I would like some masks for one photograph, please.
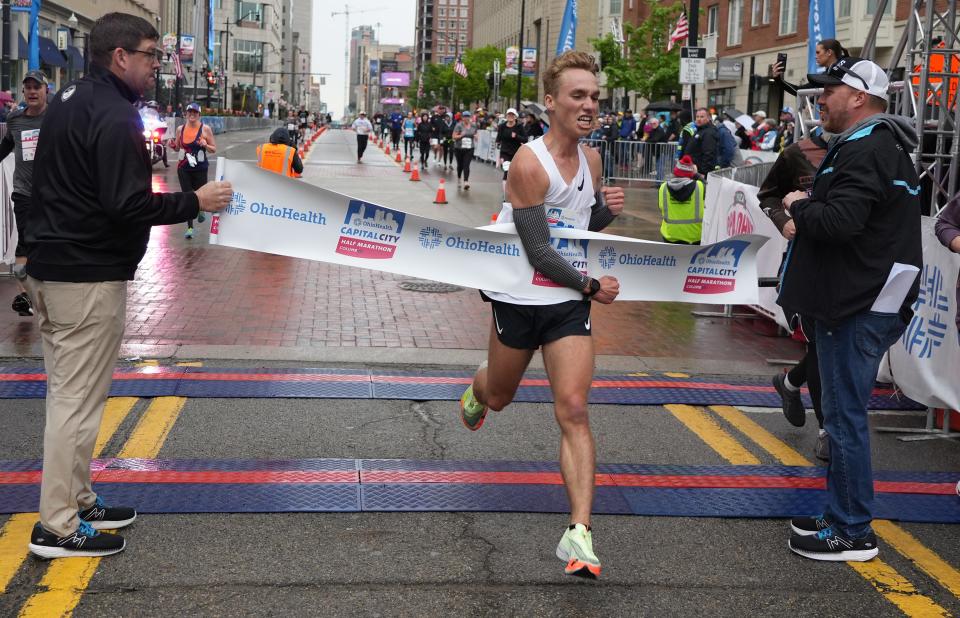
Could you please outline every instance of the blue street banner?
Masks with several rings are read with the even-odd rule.
[[[560,29],[556,50],[556,56],[568,51],[574,49],[577,24],[577,0],[567,0],[562,22]]]
[[[33,0],[31,4],[29,24],[29,51],[28,70],[36,70],[40,69],[39,36],[39,13],[41,0]]]
[[[815,58],[815,49],[817,44],[824,39],[835,38],[835,16],[833,0],[810,0],[809,5],[808,30],[808,73],[817,73],[822,72],[826,69],[817,66]]]
[[[32,0],[11,0],[10,5],[10,10],[14,12],[19,12],[30,13],[32,5]]]
[[[214,65],[214,28],[215,0],[209,0],[209,4],[207,14],[207,66],[212,68]]]

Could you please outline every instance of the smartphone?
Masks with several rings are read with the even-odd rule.
[[[782,52],[777,54],[777,63],[781,65],[784,71],[786,70],[787,54]]]

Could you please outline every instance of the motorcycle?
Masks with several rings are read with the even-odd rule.
[[[143,134],[145,139],[145,146],[151,159],[151,165],[155,165],[157,162],[162,161],[165,167],[169,167],[167,155],[167,148],[164,138],[167,126],[165,121],[161,120],[158,113],[150,108],[144,108],[141,112],[141,117],[143,122],[144,128]]]

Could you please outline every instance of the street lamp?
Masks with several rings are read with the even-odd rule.
[[[77,31],[79,25],[79,21],[74,12],[71,12],[71,14],[67,21],[69,25],[69,29],[71,37],[71,41],[75,41],[77,39],[83,39],[84,43],[83,48],[83,72],[86,76],[88,69],[88,40],[89,34],[78,34]]]

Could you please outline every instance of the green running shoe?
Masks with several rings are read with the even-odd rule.
[[[461,397],[460,402],[460,417],[465,427],[473,431],[478,430],[483,424],[488,408],[475,399],[473,392],[472,383],[465,391]]]
[[[592,579],[599,578],[601,571],[601,565],[592,548],[592,533],[583,524],[577,523],[566,530],[556,550],[557,557],[566,562],[565,574]]]

